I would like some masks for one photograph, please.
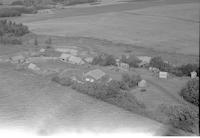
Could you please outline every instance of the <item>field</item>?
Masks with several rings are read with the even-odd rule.
[[[196,109],[197,107],[183,100],[179,95],[181,89],[189,79],[189,77],[176,77],[171,75],[169,79],[163,80],[159,79],[148,70],[143,68],[134,68],[128,73],[136,73],[141,75],[147,82],[146,92],[142,92],[138,87],[130,90],[129,92],[145,105],[148,114],[144,116],[124,109],[99,100],[82,93],[77,92],[69,87],[65,87],[51,81],[53,74],[48,75],[38,74],[20,66],[7,62],[1,62],[4,59],[8,60],[15,55],[39,51],[41,48],[50,49],[46,56],[51,57],[57,57],[61,54],[50,50],[58,48],[73,48],[79,50],[78,55],[80,57],[94,56],[102,52],[113,55],[116,59],[123,55],[133,54],[137,56],[160,56],[165,60],[175,65],[179,65],[191,63],[199,63],[199,6],[196,0],[153,0],[139,1],[135,0],[122,3],[110,0],[99,5],[93,5],[71,6],[64,9],[52,9],[53,14],[46,13],[29,15],[24,14],[20,17],[4,18],[0,19],[7,19],[28,25],[32,33],[22,37],[23,45],[6,45],[0,44],[0,123],[0,127],[11,126],[23,126],[28,130],[44,135],[53,134],[62,131],[80,132],[84,131],[97,132],[121,132],[143,133],[153,135],[167,133],[168,129],[166,124],[163,124],[165,117],[157,110],[161,104],[170,105],[186,105]],[[94,68],[99,68],[117,80],[121,79],[121,74],[112,70],[112,66],[105,67],[96,65],[75,65],[58,61],[40,61],[40,56],[38,61],[31,61],[42,69],[59,71],[76,69],[81,72],[90,70]],[[51,37],[51,45],[44,42]],[[38,45],[34,44],[37,39]]]

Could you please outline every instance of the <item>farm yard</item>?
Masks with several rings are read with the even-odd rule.
[[[39,135],[52,135],[57,134],[61,131],[68,132],[88,132],[108,133],[125,132],[138,133],[148,135],[199,135],[198,125],[199,105],[197,101],[199,93],[199,53],[198,39],[199,31],[198,5],[196,0],[166,0],[126,1],[120,2],[116,0],[111,0],[106,2],[102,1],[101,4],[87,4],[58,8],[46,9],[35,14],[23,14],[17,17],[0,18],[3,30],[0,28],[1,41],[0,44],[0,123],[2,128],[8,126],[22,126],[28,131],[33,131]],[[3,25],[12,28],[6,30]],[[13,39],[7,39],[8,36]]]

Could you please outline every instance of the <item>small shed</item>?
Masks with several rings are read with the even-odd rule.
[[[86,57],[84,60],[88,63],[92,63],[93,59],[93,57]]]
[[[10,58],[12,63],[21,63],[25,62],[25,57],[22,55],[16,55],[18,56],[14,56]]]
[[[129,64],[125,63],[120,63],[119,66],[120,70],[127,71],[129,71]]]
[[[191,75],[192,80],[193,79],[197,77],[197,72],[194,71],[190,73]]]
[[[34,71],[39,71],[41,69],[35,64],[31,63],[28,65],[28,69],[30,69]]]
[[[162,78],[167,79],[168,77],[168,72],[164,72],[160,71],[159,74],[159,78]]]
[[[144,88],[148,85],[147,84],[146,80],[140,80],[142,81],[138,82],[138,87],[143,88]]]
[[[47,49],[41,48],[40,51],[42,53],[44,53],[46,50]]]

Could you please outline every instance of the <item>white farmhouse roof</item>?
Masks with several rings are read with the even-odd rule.
[[[62,59],[68,59],[71,55],[70,54],[62,53],[60,57]]]
[[[79,57],[74,56],[70,56],[68,60],[69,60],[70,63],[75,64],[84,64],[84,61]]]
[[[69,53],[73,55],[77,55],[77,53],[78,51],[74,49],[64,48],[56,48],[55,51],[65,53]]]
[[[106,75],[106,73],[99,69],[94,69],[96,70],[89,71],[89,72],[85,74],[85,76],[89,76],[97,80],[101,79],[102,77]]]

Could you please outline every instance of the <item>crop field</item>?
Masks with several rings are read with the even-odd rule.
[[[198,19],[198,8],[199,8],[197,4],[181,4],[173,6],[167,6],[148,8],[140,10],[130,11],[126,11],[115,13],[102,14],[86,16],[76,17],[71,17],[55,19],[51,19],[42,21],[35,21],[26,23],[31,29],[35,33],[48,35],[69,36],[79,36],[94,37],[98,38],[111,40],[115,42],[119,42],[126,43],[148,48],[152,48],[158,51],[162,51],[178,53],[189,55],[198,55],[198,38],[199,40],[198,27],[199,22]],[[184,11],[187,11],[187,14],[184,14]]]

